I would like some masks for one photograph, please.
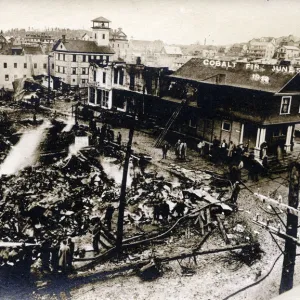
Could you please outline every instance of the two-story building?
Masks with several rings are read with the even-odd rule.
[[[276,57],[280,60],[292,60],[298,57],[299,57],[300,51],[300,50],[298,47],[292,46],[281,46],[283,47],[279,47],[276,52]]]
[[[114,53],[113,49],[109,45],[109,34],[110,30],[109,25],[110,21],[102,17],[100,17],[93,20],[92,32],[94,41],[76,40],[69,40],[64,36],[53,46],[54,64],[55,69],[53,75],[62,79],[63,82],[72,86],[83,86],[87,85],[88,79],[89,64],[93,61],[102,61],[104,64],[112,60]]]
[[[257,39],[253,39],[249,42],[248,47],[247,54],[250,59],[262,59],[260,58],[268,59],[272,59],[275,53],[276,46],[276,42],[274,38],[270,37],[262,37],[264,38]]]

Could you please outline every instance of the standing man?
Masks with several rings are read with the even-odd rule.
[[[167,157],[167,153],[170,147],[168,143],[166,141],[162,147],[163,157],[163,159],[166,159]]]
[[[161,203],[160,208],[160,212],[164,221],[165,222],[167,223],[168,221],[168,217],[170,213],[170,208],[168,204],[167,204],[165,200]]]
[[[75,244],[70,237],[69,239],[68,237],[68,241],[67,245],[69,248],[69,252],[67,256],[67,261],[68,259],[67,264],[69,269],[71,272],[73,268],[72,261],[73,263],[73,259],[75,248]]]
[[[122,140],[122,136],[120,132],[118,132],[117,137],[117,144],[120,145],[121,145]]]
[[[175,145],[175,153],[177,160],[180,156],[180,150],[181,140],[179,139]]]
[[[237,210],[237,201],[240,190],[239,182],[237,181],[236,181],[233,186],[233,189],[231,199],[232,202],[235,207],[236,212]]]
[[[202,140],[200,140],[200,141],[197,145],[199,156],[203,156],[204,152],[204,150],[205,142]]]
[[[105,216],[105,220],[108,230],[111,231],[112,227],[111,229],[111,225],[113,214],[115,209],[110,203],[106,210]]]
[[[70,249],[69,248],[65,239],[60,246],[59,255],[59,266],[64,274],[67,270],[67,262],[68,262],[67,258],[69,254]]]

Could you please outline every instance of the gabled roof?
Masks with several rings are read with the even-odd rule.
[[[296,50],[300,51],[300,49],[298,47],[292,46],[282,46],[282,48],[284,48],[288,50]]]
[[[101,16],[100,17],[93,19],[92,22],[111,22],[111,21]]]
[[[164,46],[164,51],[165,49],[166,54],[173,55],[182,55],[182,52],[180,47],[176,46]]]
[[[171,77],[183,78],[211,84],[216,84],[216,76],[219,74],[225,74],[225,80],[224,85],[274,93],[278,92],[289,82],[290,89],[292,83],[291,79],[297,79],[298,82],[300,67],[299,70],[292,67],[284,67],[280,66],[256,64],[240,62],[228,62],[218,61],[217,66],[215,60],[194,58],[190,60],[174,73]],[[300,90],[300,85],[293,85],[292,89],[297,89],[298,93]]]
[[[53,50],[55,51],[59,50],[58,47],[61,43],[65,46],[66,50],[65,51],[73,53],[90,53],[109,54],[113,54],[115,53],[111,47],[107,46],[98,46],[94,41],[74,40],[67,40],[64,42],[60,41],[56,44],[54,45]]]

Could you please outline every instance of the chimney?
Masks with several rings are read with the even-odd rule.
[[[66,42],[66,35],[62,35],[62,41],[63,43]]]

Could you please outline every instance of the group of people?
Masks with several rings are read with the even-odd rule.
[[[176,216],[179,218],[184,216],[184,211],[186,206],[183,200],[178,200],[174,208],[171,211],[169,204],[164,200],[160,201],[158,200],[154,203],[153,208],[153,220],[156,222],[160,222],[160,216],[163,223],[168,223],[169,216],[174,217],[174,213],[176,212]]]
[[[183,139],[181,142],[180,138],[175,145],[175,154],[177,159],[186,160],[187,156],[187,144]]]
[[[113,205],[109,204],[106,209],[104,220],[105,222],[106,228],[101,224],[100,218],[95,218],[92,223],[93,227],[92,226],[93,242],[93,250],[98,254],[100,250],[99,245],[101,234],[102,234],[109,237],[108,238],[112,237],[112,220],[115,209]]]
[[[111,125],[105,123],[101,126],[103,127],[97,127],[97,124],[95,120],[93,119],[91,119],[89,123],[89,128],[93,134],[93,138],[98,140],[98,143],[102,143],[105,139],[106,140],[110,142],[115,142],[119,145],[121,145],[122,141],[122,134],[119,132],[118,132],[116,137],[115,138],[115,133],[111,126]]]
[[[73,270],[73,260],[75,248],[75,244],[71,238],[65,239],[60,242],[56,240],[51,241],[49,237],[45,234],[45,238],[41,245],[41,253],[42,271],[51,271],[55,273],[59,271],[65,273]],[[49,268],[51,264],[51,269]]]
[[[221,160],[223,162],[225,161],[230,163],[231,161],[237,162],[241,161],[242,157],[244,153],[248,152],[248,144],[245,145],[241,144],[237,145],[231,141],[228,144],[224,138],[222,142],[215,136],[212,142],[212,144],[210,148],[210,156],[212,160],[212,161],[217,162]]]

